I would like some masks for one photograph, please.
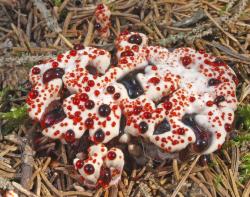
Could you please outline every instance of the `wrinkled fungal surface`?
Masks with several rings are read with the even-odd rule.
[[[32,68],[29,75],[33,88],[27,99],[30,117],[40,122],[43,129],[42,133],[50,138],[59,139],[67,143],[72,143],[87,132],[92,143],[88,150],[88,156],[86,160],[74,159],[74,166],[83,177],[85,186],[94,187],[100,186],[107,187],[116,183],[120,178],[124,164],[124,156],[121,149],[114,147],[108,149],[106,145],[116,138],[116,143],[130,143],[130,139],[139,136],[148,140],[155,145],[155,149],[159,149],[169,154],[178,152],[188,147],[196,154],[209,154],[220,148],[224,142],[227,134],[231,128],[237,103],[235,92],[237,84],[237,79],[231,68],[223,62],[202,50],[196,51],[190,48],[179,48],[172,51],[158,46],[147,46],[148,39],[144,34],[133,32],[122,32],[114,43],[117,50],[116,56],[118,61],[117,65],[110,65],[111,55],[108,51],[91,47],[76,46],[76,50],[71,50],[59,55],[54,59],[48,60]]]

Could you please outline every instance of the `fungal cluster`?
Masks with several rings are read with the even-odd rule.
[[[129,144],[131,140],[141,137],[145,139],[145,143],[155,144],[155,149],[169,154],[178,152],[188,148],[192,152],[199,154],[209,154],[220,148],[224,142],[227,134],[231,128],[237,103],[235,92],[237,84],[237,78],[229,66],[202,50],[197,52],[190,48],[179,48],[172,51],[158,46],[147,46],[148,39],[144,34],[126,31],[120,34],[115,41],[117,65],[110,65],[111,59],[111,54],[104,50],[91,47],[84,47],[79,45],[74,49],[59,55],[54,59],[48,60],[32,68],[29,75],[33,88],[27,99],[28,109],[30,117],[40,122],[43,129],[42,133],[50,138],[59,139],[67,143],[71,143],[87,134],[92,144],[88,150],[88,157],[82,160],[74,159],[74,166],[83,177],[85,185],[89,187],[107,187],[118,182],[120,178],[124,163],[124,156],[122,150],[115,147],[108,149],[114,142]]]

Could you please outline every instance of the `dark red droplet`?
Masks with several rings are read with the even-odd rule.
[[[138,34],[133,34],[135,35],[131,35],[128,40],[129,43],[134,44],[140,45],[142,42],[142,37]]]
[[[189,99],[190,102],[193,102],[197,99],[195,97],[191,96]]]
[[[113,94],[115,91],[115,87],[113,86],[109,86],[107,87],[107,91],[109,94]]]
[[[233,80],[236,85],[237,86],[238,86],[239,82],[238,78],[237,78],[234,74],[232,78]]]
[[[213,101],[207,101],[206,104],[208,107],[212,107],[214,103]]]
[[[110,105],[104,104],[100,105],[100,106],[98,110],[99,115],[103,117],[106,117],[110,114],[111,110],[109,106]]]
[[[73,130],[69,130],[65,133],[64,138],[67,143],[71,143],[75,142],[75,134]]]
[[[52,67],[54,68],[58,67],[59,63],[54,61],[53,63],[52,61]]]
[[[57,123],[62,121],[66,116],[62,108],[63,107],[59,107],[43,115],[43,117],[41,119],[40,123],[42,128],[46,128],[51,126]]]
[[[112,178],[110,169],[106,167],[102,167],[100,173],[100,177],[98,181],[99,185],[100,185],[104,188],[108,187],[110,182],[111,182],[111,178]]]
[[[43,83],[47,83],[54,79],[58,78],[62,78],[63,74],[64,76],[64,70],[62,68],[56,67],[58,68],[54,68],[48,69],[45,73],[44,71],[43,78]]]
[[[89,98],[89,96],[85,93],[81,93],[79,97],[81,101],[86,102]]]
[[[177,134],[180,135],[184,135],[185,133],[185,132],[184,128],[178,128],[177,130]]]
[[[133,112],[135,115],[139,115],[141,113],[142,109],[142,107],[140,106],[135,106],[133,110]]]
[[[100,92],[99,90],[95,90],[94,92],[95,96],[97,96],[101,93]]]
[[[100,30],[101,28],[101,24],[97,22],[96,21],[94,27],[96,30]]]
[[[144,118],[149,119],[152,117],[151,113],[149,112],[144,112],[143,114]]]
[[[43,64],[47,61],[43,60],[39,60],[37,63],[40,65],[41,64]]]
[[[139,130],[142,134],[146,133],[146,132],[148,129],[148,124],[145,122],[143,121],[139,123]]]
[[[124,31],[119,34],[122,35],[128,35],[129,33],[129,31],[128,30],[124,30]]]
[[[84,49],[84,46],[81,44],[75,44],[74,46],[74,50],[80,50]]]
[[[88,86],[93,87],[95,84],[96,83],[92,80],[89,80],[88,82]]]
[[[233,129],[232,128],[231,124],[227,123],[224,125],[224,127],[227,132],[229,132]]]
[[[95,171],[95,169],[93,165],[91,164],[87,164],[85,165],[84,166],[84,172],[89,175],[93,174]]]
[[[198,51],[200,54],[204,54],[206,52],[205,49],[201,49]]]
[[[37,90],[33,90],[31,91],[30,91],[28,95],[30,99],[34,99],[37,98],[37,97],[39,94]]]
[[[98,10],[104,9],[104,5],[102,4],[98,4],[97,7]]]
[[[134,56],[134,53],[130,50],[125,50],[127,51],[123,51],[121,54],[121,57],[132,56]]]
[[[94,141],[95,143],[99,143],[103,142],[103,141],[105,137],[105,135],[102,129],[99,129],[95,132],[94,137]]]
[[[85,106],[87,109],[91,109],[94,108],[95,104],[93,100],[89,100],[85,102]]]
[[[183,56],[181,60],[183,65],[184,66],[185,66],[189,65],[192,61],[191,57],[189,56],[184,56],[184,58]]]
[[[133,47],[132,45],[132,50],[136,52],[140,51],[139,50],[139,49],[138,45],[134,45]]]
[[[169,110],[172,108],[172,103],[169,101],[165,101],[163,104],[164,109]]]
[[[198,165],[204,166],[209,165],[207,164],[211,163],[211,159],[209,155],[201,155],[198,162],[200,164]]]
[[[202,131],[197,133],[196,134],[196,140],[194,144],[192,144],[193,150],[197,153],[201,153],[205,151],[209,146],[211,144],[212,134],[210,132]]]
[[[223,96],[217,96],[214,101],[215,104],[217,105],[222,102],[225,101],[225,97]]]
[[[79,98],[74,97],[72,101],[74,105],[79,105],[80,101]]]
[[[77,52],[76,50],[71,50],[70,53],[71,56],[76,56]]]
[[[41,71],[40,68],[36,67],[33,67],[32,70],[32,74],[36,74],[34,75],[40,74]]]
[[[150,78],[148,82],[153,84],[156,85],[160,82],[160,79],[156,77],[151,77],[153,78]]]
[[[221,82],[221,81],[215,78],[211,78],[210,80],[209,78],[208,85],[209,86],[215,86],[220,84]]]
[[[83,167],[84,162],[82,160],[78,160],[75,165],[77,169],[79,169]]]
[[[116,153],[113,151],[109,151],[107,155],[108,159],[110,160],[114,160],[116,157]]]
[[[120,93],[115,93],[113,97],[115,100],[118,100],[120,97],[121,96]]]
[[[85,121],[85,126],[88,128],[92,128],[94,124],[94,120],[91,118],[87,118]]]

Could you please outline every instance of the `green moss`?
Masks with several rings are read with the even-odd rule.
[[[240,174],[239,178],[240,182],[244,183],[250,179],[250,153],[247,153],[246,155],[242,157],[240,167]]]
[[[22,105],[24,106],[16,107],[12,107],[10,111],[8,112],[0,112],[0,119],[7,120],[21,120],[25,118],[27,114],[27,105]]]
[[[62,4],[62,0],[54,0],[52,1],[54,5],[58,7]]]
[[[217,175],[214,180],[215,184],[216,189],[217,188],[221,185],[222,181],[221,175]]]
[[[27,114],[27,105],[23,105],[23,106],[16,107],[12,107],[10,111],[8,112],[0,112],[0,118],[1,120],[5,120],[4,124],[2,126],[1,131],[3,135],[6,135],[16,130],[22,123],[23,125],[24,120],[28,117]]]
[[[243,105],[239,107],[238,106],[237,113],[237,120],[236,120],[238,125],[241,125],[242,123],[243,129],[250,130],[250,104],[246,104],[244,105]]]

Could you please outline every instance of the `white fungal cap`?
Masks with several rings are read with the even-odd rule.
[[[75,167],[82,176],[84,179],[84,183],[90,187],[96,187],[97,183],[97,182],[100,177],[101,168],[103,164],[103,159],[107,153],[107,149],[104,145],[100,144],[98,145],[94,145],[89,148],[88,153],[88,157],[87,159],[83,161],[79,159],[74,159],[74,165]]]
[[[107,149],[104,145],[100,144],[98,145],[94,145],[89,148],[88,152],[88,157],[87,159],[83,161],[78,159],[74,159],[74,165],[75,167],[82,176],[84,179],[84,184],[88,186],[93,188],[98,186],[99,182],[101,183],[103,178],[106,179],[109,177],[103,177],[102,172],[103,169],[108,169],[108,172],[110,172],[110,180],[105,184],[108,184],[107,187],[116,184],[120,179],[124,164],[124,156],[121,150],[116,148],[111,148],[108,152]]]
[[[26,101],[29,107],[28,109],[29,115],[32,119],[34,119],[41,120],[42,116],[44,113],[46,109],[52,102],[60,99],[60,95],[59,94],[62,87],[62,80],[60,79],[55,79],[46,84],[44,84],[41,82],[40,81],[36,83],[36,85],[29,94],[27,99]]]

